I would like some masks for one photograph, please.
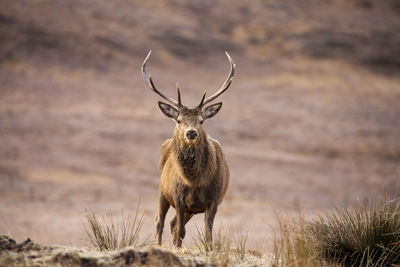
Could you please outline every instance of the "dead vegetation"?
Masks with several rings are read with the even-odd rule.
[[[123,213],[119,218],[104,217],[100,221],[92,211],[87,212],[85,216],[90,227],[89,231],[85,227],[88,238],[93,248],[102,251],[117,251],[126,250],[127,247],[138,252],[141,251],[150,251],[153,255],[155,250],[161,248],[165,251],[180,257],[185,264],[192,264],[193,262],[200,265],[204,264],[212,266],[223,266],[240,265],[244,266],[261,265],[268,263],[270,260],[263,251],[249,250],[246,245],[247,239],[247,231],[246,233],[239,229],[239,230],[221,228],[214,232],[212,241],[209,240],[205,232],[197,229],[197,236],[193,237],[194,244],[182,249],[172,249],[167,246],[156,246],[147,238],[139,244],[142,233],[141,226],[143,222],[143,217],[138,216],[138,209],[133,217],[137,220],[128,220]],[[141,262],[146,262],[142,258]]]
[[[0,237],[0,265],[14,266],[27,265],[45,266],[51,264],[55,264],[63,266],[78,265],[103,266],[109,265],[118,266],[134,265],[153,266],[280,266],[297,266],[301,267],[316,266],[366,266],[370,267],[385,266],[397,266],[400,262],[400,199],[384,199],[378,204],[373,201],[368,205],[361,204],[348,208],[339,208],[330,213],[307,219],[302,215],[288,220],[279,218],[279,227],[275,232],[273,255],[263,250],[252,250],[247,247],[247,232],[230,228],[220,228],[214,232],[214,239],[210,242],[205,233],[197,228],[197,236],[193,237],[194,245],[182,248],[161,247],[148,244],[144,247],[137,246],[137,243],[130,244],[118,242],[119,229],[106,221],[95,221],[97,229],[113,241],[113,247],[106,248],[104,239],[95,234],[97,248],[77,248],[61,246],[44,246],[34,243],[29,239],[20,243],[4,235]],[[141,228],[134,224],[126,225],[128,232],[141,236]],[[89,222],[93,223],[94,214],[90,212]],[[126,218],[122,215],[122,222]]]
[[[367,205],[359,204],[350,208],[338,208],[334,211],[326,214],[321,214],[316,218],[306,220],[303,216],[287,221],[280,220],[279,227],[274,240],[274,266],[366,266],[370,267],[381,266],[396,266],[400,264],[400,204],[399,199],[387,200],[385,196],[379,203],[373,201]]]
[[[111,215],[107,216],[103,216],[101,220],[91,210],[87,210],[85,216],[87,221],[88,227],[84,224],[86,233],[92,246],[102,251],[103,250],[112,250],[121,249],[129,246],[134,248],[143,247],[149,245],[151,241],[149,236],[143,239],[140,235],[144,222],[144,213],[140,214],[138,213],[139,205],[138,206],[135,215],[132,217],[125,215],[122,209],[120,219],[114,218]]]

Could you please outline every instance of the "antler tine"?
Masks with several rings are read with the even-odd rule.
[[[206,94],[206,90],[204,90],[204,93],[199,105],[197,106],[201,108],[204,104],[203,104]]]
[[[179,88],[179,85],[177,81],[176,87],[178,96],[178,106],[182,106],[181,100],[181,96]]]
[[[229,87],[232,81],[234,74],[235,70],[235,66],[236,66],[229,54],[225,50],[226,56],[227,56],[231,66],[229,75],[222,86],[216,93],[209,97],[205,100],[200,103],[200,107],[201,107],[212,101],[218,97],[220,95],[226,91]]]
[[[157,90],[151,77],[151,75],[147,76],[145,69],[145,65],[147,61],[150,56],[152,51],[150,50],[144,61],[142,65],[142,75],[145,81],[152,90],[166,100],[172,104],[176,106],[179,106],[180,104],[180,100],[179,102],[174,99],[164,95],[163,93],[158,90]],[[180,94],[178,94],[179,100],[180,98]],[[179,93],[179,90],[178,91]]]

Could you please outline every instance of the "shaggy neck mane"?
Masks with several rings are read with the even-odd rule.
[[[203,173],[207,167],[209,159],[210,159],[208,143],[205,135],[203,135],[200,140],[196,144],[190,145],[183,140],[176,138],[173,139],[173,145],[176,156],[178,161],[182,168],[183,172],[185,176],[188,180],[193,181],[197,178],[201,177]]]

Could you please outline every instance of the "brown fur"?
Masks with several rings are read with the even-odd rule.
[[[194,214],[205,212],[206,235],[209,239],[212,240],[212,227],[217,207],[222,201],[227,189],[229,181],[229,170],[226,162],[219,142],[213,139],[205,133],[201,125],[202,115],[202,110],[198,108],[194,109],[189,109],[185,107],[179,107],[179,118],[181,122],[176,125],[173,138],[166,140],[163,144],[161,150],[161,159],[160,163],[161,177],[159,191],[159,206],[158,213],[156,217],[156,241],[159,246],[162,242],[162,235],[165,217],[170,206],[174,207],[176,211],[176,215],[171,222],[171,230],[173,237],[173,242],[179,248],[185,235],[185,230],[184,226]],[[192,142],[185,141],[185,129],[195,129],[198,133],[198,137]]]

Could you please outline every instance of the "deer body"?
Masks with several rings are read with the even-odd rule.
[[[220,145],[217,141],[208,136],[203,139],[204,144],[198,147],[189,147],[184,144],[177,144],[172,138],[165,141],[162,147],[161,157],[161,171],[160,190],[171,206],[175,208],[174,197],[177,194],[185,205],[185,210],[189,213],[195,214],[204,212],[212,203],[220,204],[226,192],[229,181],[229,170]]]
[[[213,100],[225,91],[230,85],[233,75],[235,66],[228,54],[231,65],[231,71],[226,81],[219,91],[205,100],[205,93],[200,104],[195,108],[188,108],[182,105],[178,85],[178,101],[165,96],[159,91],[155,87],[151,77],[147,77],[145,70],[145,64],[150,54],[150,52],[142,66],[143,76],[151,89],[169,102],[174,106],[162,102],[158,103],[161,110],[165,115],[175,121],[176,125],[173,137],[165,141],[162,146],[160,164],[161,176],[159,190],[159,206],[155,221],[156,225],[156,243],[161,246],[165,217],[170,206],[175,208],[176,214],[171,223],[171,230],[174,246],[181,247],[185,232],[185,225],[196,213],[205,213],[205,231],[207,239],[211,242],[213,223],[218,206],[222,201],[227,189],[229,181],[229,171],[220,143],[205,133],[202,125],[205,120],[216,115],[223,103],[212,104],[204,108],[205,105]]]

